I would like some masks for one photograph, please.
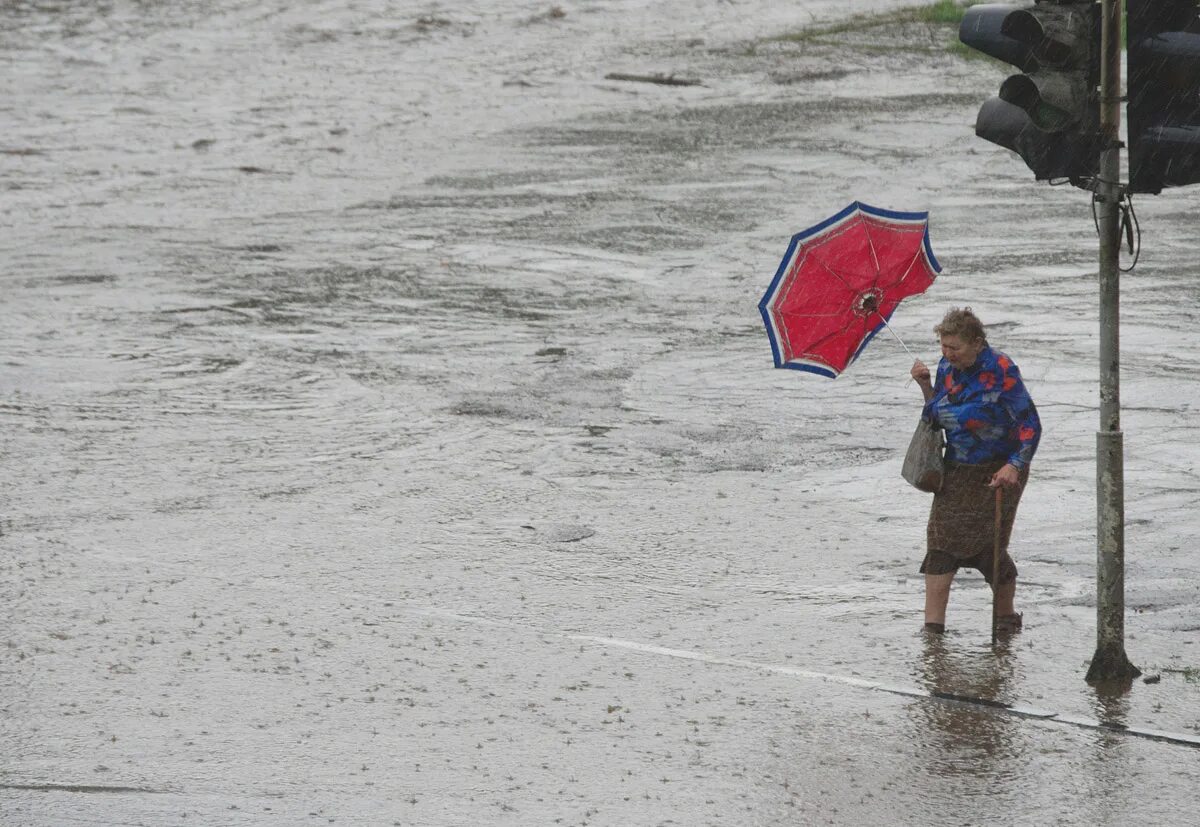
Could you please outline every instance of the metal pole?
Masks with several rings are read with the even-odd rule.
[[[1100,228],[1099,265],[1100,309],[1100,429],[1097,433],[1097,648],[1086,677],[1089,683],[1130,680],[1141,672],[1129,662],[1124,649],[1124,552],[1123,437],[1120,426],[1119,363],[1119,298],[1120,104],[1121,25],[1124,0],[1102,0],[1100,120],[1103,143],[1096,196]]]

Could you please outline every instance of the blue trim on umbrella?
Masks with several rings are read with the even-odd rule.
[[[936,273],[942,273],[942,268],[932,250],[928,224],[929,212],[905,212],[889,210],[855,202],[863,212],[881,217],[901,220],[922,221],[927,222],[923,236],[923,245],[928,261]]]
[[[931,247],[931,244],[928,225],[926,225],[923,241],[925,252],[928,260],[936,273],[942,273],[942,267],[935,257]]]
[[[771,347],[774,364],[776,368],[785,367],[781,362],[779,347],[774,334],[772,325],[771,325],[768,311],[764,305],[760,305],[760,310],[769,339]]]
[[[857,206],[863,212],[885,218],[907,221],[923,221],[928,219],[928,212],[909,212],[895,211],[864,204],[861,202],[854,202],[853,206]]]
[[[843,220],[853,213],[859,210],[863,206],[859,202],[855,201],[839,212],[817,224],[810,227],[793,236],[793,242],[801,240],[822,231],[828,227]]]
[[[836,378],[839,374],[831,369],[819,367],[815,365],[789,363],[778,366],[779,367],[796,370],[815,373],[830,378]]]
[[[787,268],[789,262],[803,234],[797,234],[792,238],[774,277],[759,303],[759,307],[770,342],[774,363],[776,368],[784,367],[781,358],[779,345],[776,339],[773,326],[770,320],[768,308],[769,302]]]

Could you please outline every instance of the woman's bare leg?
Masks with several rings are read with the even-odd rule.
[[[1000,585],[995,591],[996,610],[998,615],[1003,616],[1015,614],[1014,601],[1016,585],[1016,580]]]
[[[925,622],[944,625],[951,585],[954,576],[953,572],[946,574],[925,574]]]

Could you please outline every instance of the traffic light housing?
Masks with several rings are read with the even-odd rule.
[[[1098,173],[1101,147],[1099,119],[1100,6],[1096,2],[1037,0],[1033,6],[1017,8],[1007,4],[974,5],[965,11],[958,38],[966,45],[1017,67],[1022,72],[1004,80],[997,96],[984,103],[976,119],[976,135],[1018,153],[1039,180],[1066,179],[1077,186],[1086,187]]]
[[[1130,191],[1138,193],[1159,193],[1163,188],[1200,183],[1200,14],[1197,0],[1127,0],[1128,96],[1127,108]]]

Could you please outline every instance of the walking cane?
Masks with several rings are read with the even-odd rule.
[[[993,577],[992,581],[993,589],[992,634],[992,646],[995,647],[998,637],[998,604],[1000,561],[1001,555],[1001,525],[1003,492],[1002,487],[998,486],[995,490],[993,562]]]

